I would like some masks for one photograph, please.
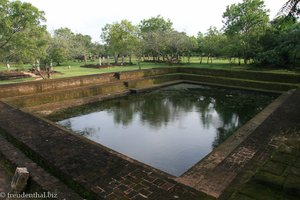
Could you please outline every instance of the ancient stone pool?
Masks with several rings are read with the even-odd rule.
[[[271,102],[277,96],[264,93],[190,84],[178,84],[153,91],[95,103],[78,107],[68,109],[58,113],[52,117],[59,124],[79,134],[116,151],[153,167],[175,176],[180,176],[203,158],[226,139],[235,131]]]

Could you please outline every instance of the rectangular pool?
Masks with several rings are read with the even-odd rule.
[[[59,124],[83,136],[125,155],[175,176],[179,176],[185,172],[191,167],[198,162],[225,140],[236,130],[275,99],[276,95],[263,93],[197,85],[189,84],[178,84],[153,91],[95,103],[65,110],[49,117]]]

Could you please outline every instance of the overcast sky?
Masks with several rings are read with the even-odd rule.
[[[154,16],[160,15],[171,20],[175,29],[179,31],[183,31],[190,35],[197,35],[198,31],[205,32],[211,26],[222,27],[222,13],[226,10],[226,6],[235,3],[242,2],[242,0],[157,0],[78,0],[23,0],[32,4],[45,12],[48,30],[51,32],[57,28],[66,27],[70,28],[73,32],[85,34],[92,36],[93,41],[101,41],[100,37],[101,31],[105,24],[119,21],[125,19],[137,24],[143,19],[147,19]],[[265,0],[266,8],[270,9],[270,19],[274,17],[286,0]]]

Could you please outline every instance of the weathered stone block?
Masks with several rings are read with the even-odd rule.
[[[277,152],[272,156],[272,160],[275,161],[280,162],[285,164],[290,165],[295,162],[297,158],[296,157],[295,155],[291,154],[289,154],[281,152]]]
[[[11,188],[12,192],[17,193],[18,193],[22,192],[25,188],[27,184],[27,182],[29,178],[29,173],[27,169],[28,168],[19,168],[19,166],[16,170],[11,183]]]
[[[282,188],[282,187],[284,183],[285,178],[282,176],[275,175],[270,173],[261,171],[262,172],[258,172],[254,177],[254,180],[262,184],[272,186],[270,187]]]
[[[263,166],[262,170],[276,175],[282,175],[284,171],[287,167],[288,166],[284,164],[279,162],[270,161],[268,162]]]
[[[291,193],[296,195],[300,197],[300,181],[299,177],[293,175],[289,175],[286,180],[286,182],[285,182],[283,187],[285,191],[288,191],[286,192]]]

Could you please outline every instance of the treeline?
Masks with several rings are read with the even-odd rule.
[[[76,34],[66,27],[55,30],[53,34],[47,33],[46,26],[42,25],[45,20],[44,13],[27,2],[0,0],[0,63],[29,63],[34,66],[39,65],[50,66],[54,64],[59,65],[64,61],[71,60],[86,61],[92,59],[98,59],[101,64],[110,57],[114,57],[114,62],[124,64],[124,58],[128,57],[129,63],[133,54],[138,61],[165,62],[169,64],[180,63],[184,57],[188,63],[192,56],[199,56],[199,62],[212,62],[212,58],[221,57],[230,60],[237,59],[239,63],[253,63],[257,65],[287,68],[294,68],[299,65],[300,47],[299,0],[289,0],[283,7],[280,14],[270,22],[267,10],[262,0],[245,0],[241,3],[229,5],[223,14],[223,28],[219,30],[211,26],[206,33],[199,32],[197,36],[189,36],[185,33],[175,30],[171,21],[160,16],[141,20],[139,24],[135,25],[126,20],[105,25],[100,34],[103,43],[94,43],[89,35]]]

